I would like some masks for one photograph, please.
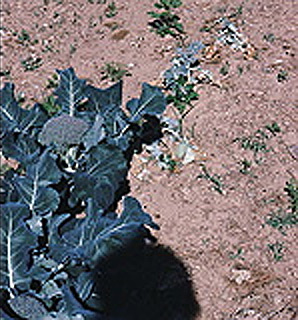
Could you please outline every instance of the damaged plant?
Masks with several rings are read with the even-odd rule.
[[[70,68],[59,72],[59,85],[54,92],[55,104],[60,108],[51,117],[39,103],[29,110],[21,109],[14,95],[14,85],[7,82],[1,91],[2,150],[3,157],[17,160],[18,168],[6,171],[1,181],[1,318],[10,319],[100,319],[105,310],[95,279],[98,266],[112,254],[135,241],[150,237],[150,228],[158,229],[149,214],[145,213],[137,199],[125,196],[121,215],[115,212],[118,203],[128,191],[127,175],[130,161],[143,142],[149,143],[148,138],[151,118],[156,119],[165,110],[166,102],[161,90],[148,84],[143,84],[141,96],[131,100],[126,104],[127,113],[122,110],[122,81],[105,90],[87,84],[85,80],[77,78],[73,69]]]

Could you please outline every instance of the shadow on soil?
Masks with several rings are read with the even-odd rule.
[[[196,300],[189,274],[186,268],[180,259],[175,256],[172,250],[161,245],[146,245],[136,250],[132,248],[128,248],[122,253],[109,258],[107,262],[101,266],[98,282],[101,285],[98,291],[103,300],[107,314],[107,319],[128,320],[193,320],[200,312],[200,307]]]

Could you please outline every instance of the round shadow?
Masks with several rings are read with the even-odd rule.
[[[185,266],[179,258],[177,258],[171,249],[160,245],[150,245],[141,246],[131,246],[109,258],[105,262],[100,264],[100,269],[98,273],[96,292],[100,296],[103,303],[107,319],[128,320],[193,320],[200,312],[200,307],[196,300],[190,276]]]

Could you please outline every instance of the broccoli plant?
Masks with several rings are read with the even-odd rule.
[[[166,107],[166,101],[160,89],[144,82],[140,98],[134,98],[127,103],[125,112],[121,107],[122,87],[121,81],[106,89],[99,89],[78,78],[73,69],[58,71],[59,84],[54,92],[55,104],[60,107],[55,114],[49,113],[38,102],[33,108],[26,110],[20,107],[15,97],[13,84],[7,82],[1,90],[2,155],[7,158],[17,160],[18,168],[7,170],[1,179],[1,289],[2,309],[1,319],[101,319],[103,310],[100,292],[95,291],[95,275],[97,266],[123,247],[132,243],[137,239],[144,239],[150,235],[150,228],[158,229],[158,225],[153,222],[150,215],[143,211],[140,203],[134,197],[124,196],[128,193],[127,173],[134,153],[140,149],[144,137],[150,135],[148,123],[150,119],[162,114]],[[121,213],[116,213],[117,203],[123,198],[123,208]]]

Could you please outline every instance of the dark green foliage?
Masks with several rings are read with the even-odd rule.
[[[166,35],[170,35],[176,38],[181,36],[184,32],[183,26],[180,22],[180,17],[171,11],[176,8],[182,6],[182,1],[178,0],[160,0],[160,2],[153,5],[160,10],[160,12],[149,11],[148,13],[154,20],[149,23],[153,31],[162,37],[165,37]]]
[[[199,96],[199,94],[194,91],[194,84],[188,82],[186,78],[182,76],[180,76],[172,87],[171,90],[171,94],[167,95],[167,100],[168,104],[173,103],[174,107],[178,110],[180,114],[184,114],[187,108],[191,104],[193,100],[197,100]]]
[[[58,71],[59,84],[49,102],[58,108],[54,112],[50,111],[43,105],[37,104],[29,110],[22,109],[15,97],[13,84],[6,83],[1,91],[2,150],[4,157],[17,160],[19,164],[16,170],[11,169],[5,172],[1,181],[1,287],[6,297],[3,302],[8,319],[18,317],[37,319],[46,315],[47,319],[100,319],[101,315],[100,299],[94,292],[94,266],[110,256],[138,238],[143,240],[150,235],[149,228],[159,229],[135,198],[129,197],[124,198],[124,207],[121,214],[114,213],[118,203],[128,192],[127,176],[133,154],[143,142],[142,136],[151,135],[146,124],[150,118],[162,114],[166,106],[166,101],[160,89],[147,84],[143,84],[141,96],[128,102],[125,112],[122,108],[122,81],[105,90],[93,87],[77,77],[72,68]],[[77,219],[77,214],[84,215],[81,219]]]
[[[52,95],[51,95],[47,97],[45,101],[41,104],[41,108],[44,109],[49,116],[52,116],[59,111],[60,111],[61,107],[55,103],[55,97]]]
[[[267,245],[269,250],[272,252],[274,260],[277,262],[282,260],[284,255],[283,250],[284,252],[284,246],[282,242],[276,241],[275,243],[269,244]]]
[[[199,41],[195,41],[185,48],[178,48],[177,53],[172,62],[173,66],[164,73],[164,81],[166,89],[169,93],[167,97],[167,103],[173,103],[173,105],[178,111],[181,117],[181,121],[191,109],[193,107],[192,102],[198,99],[199,95],[194,89],[196,81],[193,76],[193,72],[200,70],[197,54],[205,46]]]
[[[109,3],[107,8],[105,12],[106,17],[109,18],[113,17],[118,14],[117,8],[114,1],[110,2],[112,3]]]
[[[280,231],[284,235],[286,235],[286,230],[291,227],[298,225],[298,181],[294,179],[290,179],[292,180],[286,182],[285,192],[287,193],[289,200],[290,206],[285,210],[281,209],[277,212],[271,213],[265,223]]]
[[[290,203],[290,209],[292,212],[293,213],[298,214],[298,181],[295,179],[291,179],[290,181],[286,182],[286,185],[285,190],[288,195]]]
[[[21,64],[24,69],[25,73],[27,71],[33,71],[39,68],[43,63],[43,62],[42,58],[38,57],[30,57],[21,61]]]

